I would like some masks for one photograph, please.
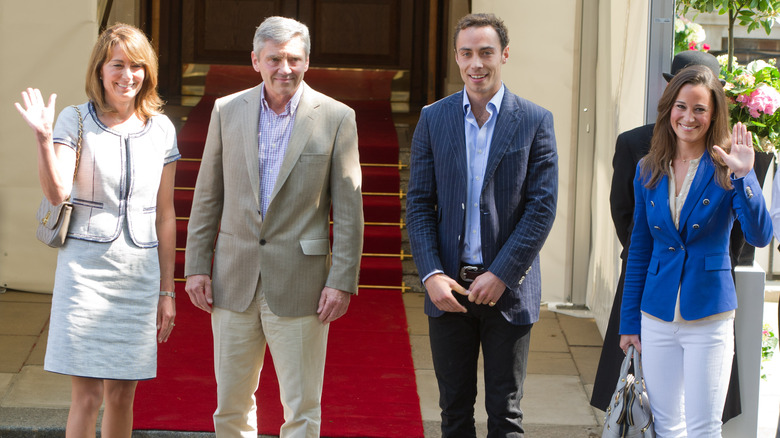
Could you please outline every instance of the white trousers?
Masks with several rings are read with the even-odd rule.
[[[642,365],[650,403],[655,420],[655,430],[658,438],[696,437],[721,438],[721,418],[728,387],[734,350],[734,319],[679,323],[659,321],[643,315],[641,322]]]
[[[301,317],[280,317],[272,314],[263,296],[260,292],[246,311],[240,313],[214,307],[212,315],[212,328],[214,339],[214,360],[217,389],[218,407],[213,416],[217,438],[257,438],[257,407],[254,394],[257,389],[267,343],[272,356],[279,383],[285,421],[280,430],[280,438],[313,438],[319,436],[321,420],[321,400],[329,325],[322,324],[316,315]]]

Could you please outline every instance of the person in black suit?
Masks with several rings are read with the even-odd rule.
[[[625,355],[619,346],[619,338],[620,313],[628,252],[633,225],[634,201],[633,181],[637,163],[648,153],[655,123],[638,127],[620,134],[617,139],[613,163],[613,175],[610,193],[610,204],[611,214],[618,238],[623,248],[620,256],[622,261],[621,272],[616,291],[594,383],[590,405],[605,411],[610,402],[620,373],[620,368]],[[674,57],[670,73],[663,73],[667,82],[678,72],[689,65],[703,65],[708,67],[717,75],[720,69],[717,59],[709,53],[697,51],[684,51]],[[736,354],[734,354],[730,384],[722,417],[724,423],[741,413],[741,405]],[[736,266],[741,251],[745,241],[739,223],[735,221],[730,243],[730,251],[732,266]]]

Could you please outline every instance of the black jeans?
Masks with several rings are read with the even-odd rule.
[[[477,366],[480,345],[483,349],[486,411],[488,415],[488,437],[524,437],[522,422],[523,414],[519,404],[523,394],[523,383],[525,378],[532,325],[514,325],[508,322],[496,308],[472,303],[462,296],[457,296],[458,301],[468,309],[468,313],[447,313],[437,318],[429,317],[429,331],[434,367],[440,393],[439,404],[442,411],[442,438],[475,437],[474,406],[477,393]]]

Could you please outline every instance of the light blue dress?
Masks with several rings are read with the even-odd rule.
[[[141,380],[156,377],[156,317],[160,283],[160,276],[154,220],[156,216],[156,197],[163,166],[179,158],[174,129],[169,119],[162,115],[153,116],[140,132],[127,134],[114,131],[101,123],[91,104],[79,105],[83,119],[83,142],[78,173],[71,196],[74,208],[66,244],[59,249],[44,369],[52,372],[83,377],[124,380]],[[78,136],[76,111],[67,107],[60,115],[54,130],[54,141],[75,148]]]

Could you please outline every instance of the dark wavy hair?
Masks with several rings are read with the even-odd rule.
[[[489,26],[494,28],[498,35],[502,50],[507,47],[509,42],[508,31],[503,21],[492,13],[478,13],[467,15],[461,18],[455,26],[455,30],[453,40],[453,45],[457,51],[457,39],[460,31],[470,27],[485,27]]]
[[[671,113],[681,89],[688,84],[705,87],[710,91],[712,115],[710,126],[705,137],[705,148],[715,165],[715,178],[718,185],[727,190],[733,188],[729,176],[729,169],[712,147],[717,144],[728,153],[731,147],[730,130],[727,104],[722,85],[717,76],[708,67],[700,65],[692,65],[681,70],[671,79],[658,103],[658,114],[648,155],[640,162],[641,178],[646,181],[645,187],[650,188],[655,187],[664,175],[669,176],[669,164],[674,157],[677,149],[677,137],[671,125]]]

